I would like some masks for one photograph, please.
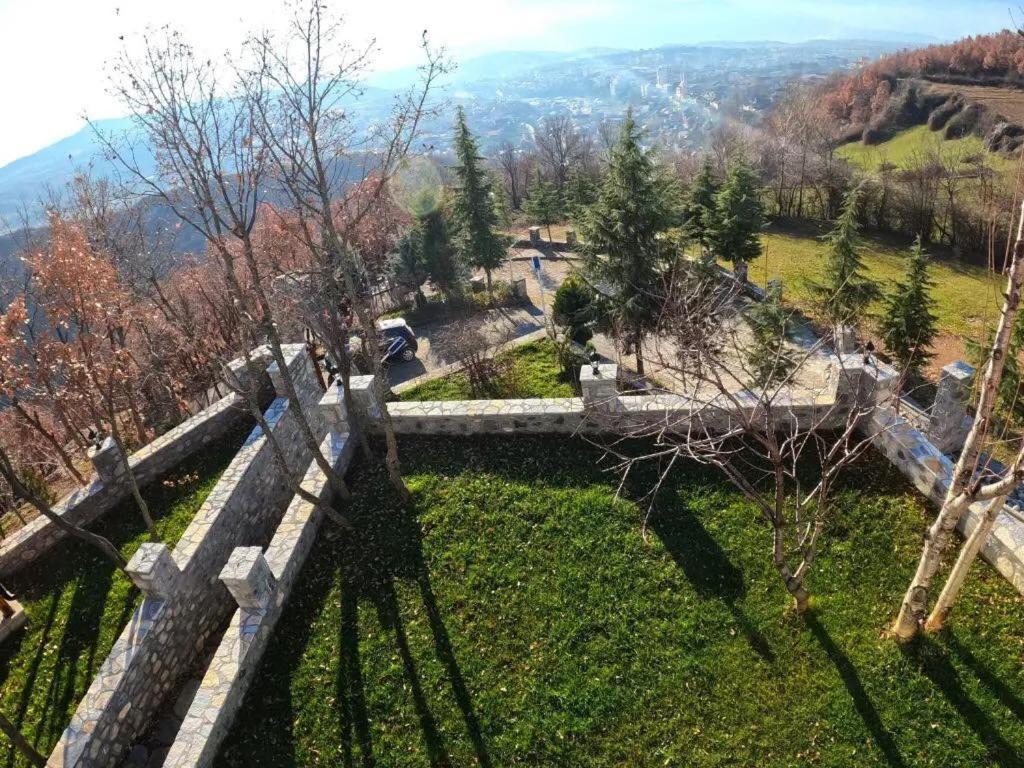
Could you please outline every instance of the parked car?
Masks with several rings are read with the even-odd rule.
[[[418,348],[418,342],[414,332],[404,319],[400,318],[378,321],[377,328],[380,335],[381,353],[381,362],[387,365],[396,362],[408,362],[415,359]],[[362,334],[357,332],[350,342],[350,349],[358,368],[365,369],[369,367],[362,364],[366,361],[363,356],[364,348]]]

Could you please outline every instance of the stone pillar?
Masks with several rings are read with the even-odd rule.
[[[124,478],[124,466],[120,450],[112,437],[108,436],[98,448],[90,448],[88,453],[91,461],[99,477],[105,484],[118,483]]]
[[[864,391],[869,401],[874,403],[878,407],[891,407],[893,398],[898,395],[896,388],[900,378],[896,370],[890,366],[878,362],[873,359],[871,363],[864,366],[862,370],[861,379],[864,384]]]
[[[540,248],[542,244],[540,234],[540,227],[533,226],[529,228],[529,237],[531,245],[535,248]]]
[[[263,554],[261,547],[236,547],[232,553],[220,574],[220,579],[235,599],[241,608],[255,610],[266,610],[269,606],[277,584],[276,580]]]
[[[929,420],[927,435],[931,443],[943,453],[947,453],[960,450],[970,428],[971,418],[966,410],[975,373],[975,368],[962,361],[957,361],[946,366],[942,370]]]
[[[182,573],[165,544],[161,543],[143,543],[126,566],[126,572],[135,584],[143,593],[146,598],[162,600],[166,600],[173,594]]]
[[[291,376],[293,385],[302,405],[314,404],[318,402],[323,393],[319,378],[316,374],[312,359],[304,344],[281,345],[288,369]],[[283,376],[276,362],[273,362],[266,368],[278,397],[286,397]]]
[[[527,289],[526,278],[519,278],[514,280],[511,285],[512,294],[517,300],[525,301],[529,298]]]
[[[584,401],[588,403],[596,403],[605,402],[618,395],[617,384],[618,366],[614,364],[599,364],[596,375],[591,364],[582,366],[580,374],[580,384]]]
[[[839,355],[854,354],[857,350],[856,337],[855,330],[852,326],[846,325],[836,325],[834,329],[834,338],[835,352]]]
[[[267,365],[269,358],[269,349],[264,345],[250,352],[250,358],[248,362],[243,358],[237,358],[226,365],[225,380],[232,389],[236,386],[241,387],[243,391],[257,392],[263,389],[267,380]]]
[[[328,430],[340,434],[345,434],[349,433],[348,417],[344,400],[344,390],[340,381],[331,385],[320,401],[319,407]]]
[[[367,424],[378,421],[382,418],[382,409],[383,405],[380,401],[379,392],[373,375],[350,376],[350,387],[354,405]]]
[[[734,267],[734,273],[736,280],[742,284],[748,283],[748,265],[744,262],[737,262]]]
[[[575,230],[570,229],[566,231],[566,237],[565,235],[567,250],[574,250],[578,245],[578,241],[577,234]]]

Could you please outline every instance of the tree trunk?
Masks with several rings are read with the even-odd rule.
[[[17,751],[29,761],[32,765],[36,766],[45,767],[46,763],[46,758],[33,747],[21,733],[17,727],[4,715],[0,713],[0,729],[8,738],[12,743]]]
[[[965,581],[971,566],[987,540],[996,520],[1006,501],[1007,496],[999,496],[990,501],[982,517],[966,541],[925,625],[925,631],[936,632],[942,629]]]
[[[494,298],[493,294],[492,275],[490,268],[485,268],[485,273],[488,296],[491,303],[493,305]]]
[[[159,541],[159,537],[156,533],[155,524],[147,504],[143,498],[130,464],[126,449],[120,435],[120,430],[116,420],[116,414],[112,414],[111,421],[112,438],[116,445],[127,483],[137,507],[152,541]]]
[[[939,567],[942,555],[962,515],[972,501],[971,489],[981,449],[988,432],[1015,320],[1020,303],[1022,282],[1024,282],[1024,204],[1022,204],[1021,215],[1002,313],[985,371],[974,421],[954,470],[952,480],[939,514],[927,533],[918,567],[904,597],[899,614],[893,625],[893,632],[898,639],[906,640],[916,636],[927,613],[931,583]]]
[[[638,375],[642,377],[645,376],[645,365],[642,346],[643,342],[643,337],[641,334],[637,334],[635,354]]]

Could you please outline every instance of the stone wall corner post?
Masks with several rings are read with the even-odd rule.
[[[166,600],[174,593],[182,573],[166,545],[162,543],[143,543],[131,559],[126,567],[127,574],[147,599]]]
[[[347,411],[344,400],[344,391],[342,383],[339,381],[330,385],[318,404],[327,430],[339,434],[346,434],[350,431]]]
[[[370,424],[381,420],[384,405],[381,400],[380,389],[377,385],[376,377],[372,375],[350,376],[350,387],[353,403],[366,424]]]
[[[529,228],[529,237],[531,245],[535,248],[539,248],[541,244],[540,230],[540,226],[534,226]]]
[[[578,237],[576,231],[572,229],[568,229],[565,235],[567,250],[575,250],[578,245]]]
[[[947,453],[957,451],[962,447],[971,423],[971,418],[968,413],[968,403],[976,369],[962,361],[957,361],[946,366],[942,370],[933,406],[930,413],[927,434],[929,440],[940,452]]]
[[[119,483],[124,477],[124,465],[120,449],[113,439],[108,436],[100,446],[89,450],[89,457],[100,479],[106,484]]]
[[[834,329],[834,338],[835,352],[840,355],[854,354],[857,350],[856,333],[853,326],[842,324],[837,324]]]
[[[582,366],[580,373],[580,385],[584,402],[588,405],[595,405],[608,402],[618,394],[617,384],[618,368],[617,364],[598,364],[596,373],[593,366],[589,364]]]
[[[277,583],[272,571],[264,556],[261,546],[235,548],[220,573],[220,579],[242,609],[265,611],[270,605]]]

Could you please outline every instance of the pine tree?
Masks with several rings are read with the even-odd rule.
[[[725,183],[715,197],[715,207],[714,220],[707,224],[707,235],[711,251],[715,256],[729,261],[740,278],[745,280],[746,264],[755,259],[761,254],[760,232],[763,225],[764,217],[759,185],[753,172],[745,163],[737,162],[730,170]]]
[[[706,257],[712,246],[710,234],[715,224],[717,215],[716,198],[719,191],[719,184],[714,174],[710,159],[705,159],[700,172],[694,180],[684,200],[682,211],[682,232],[689,241],[698,244],[701,250],[701,255]]]
[[[445,295],[449,300],[461,297],[466,277],[466,269],[451,241],[449,230],[443,210],[438,209],[424,214],[417,223],[415,235],[419,242],[419,250],[430,279]]]
[[[935,302],[930,293],[933,283],[928,275],[929,259],[923,250],[920,235],[912,248],[905,278],[887,299],[885,311],[880,321],[880,330],[886,347],[906,373],[918,374],[923,366],[933,355],[928,350],[937,333],[937,319],[935,313]]]
[[[593,334],[590,324],[594,318],[594,290],[578,275],[572,274],[557,289],[553,304],[553,318],[557,324],[565,328],[567,334],[571,340],[583,345],[592,338]]]
[[[786,342],[792,327],[791,313],[782,307],[779,284],[772,282],[768,286],[764,300],[754,304],[746,311],[746,318],[752,333],[752,342],[746,351],[747,363],[751,373],[753,385],[767,388],[785,379],[796,366],[796,362]]]
[[[596,202],[588,211],[583,227],[588,257],[588,268],[594,276],[596,284],[607,286],[611,293],[607,302],[608,322],[624,334],[627,346],[635,350],[638,374],[644,375],[642,340],[656,323],[660,308],[659,296],[662,290],[662,268],[670,250],[669,240],[659,237],[678,220],[670,183],[658,173],[650,157],[640,146],[641,132],[629,111],[618,141],[611,151],[608,169]]]
[[[823,282],[812,287],[822,312],[833,325],[848,324],[861,316],[872,301],[880,297],[880,291],[876,284],[864,274],[864,269],[860,254],[859,227],[857,216],[860,199],[859,188],[853,188],[846,194],[840,215],[833,230],[827,237],[828,251]]]
[[[549,243],[553,241],[551,226],[562,218],[562,206],[559,193],[555,185],[542,179],[538,171],[534,182],[529,189],[524,209],[529,219],[539,225],[548,227]]]
[[[491,181],[483,168],[476,141],[471,134],[466,123],[464,111],[461,107],[457,110],[455,141],[457,163],[453,169],[457,182],[454,192],[452,216],[453,243],[462,262],[483,269],[486,276],[488,295],[492,296],[492,271],[500,267],[506,253],[505,240],[497,231],[497,217],[491,195]]]
[[[578,225],[585,215],[587,208],[596,202],[598,193],[597,182],[593,174],[589,174],[579,169],[574,169],[567,179],[563,194],[566,212],[569,218]]]

